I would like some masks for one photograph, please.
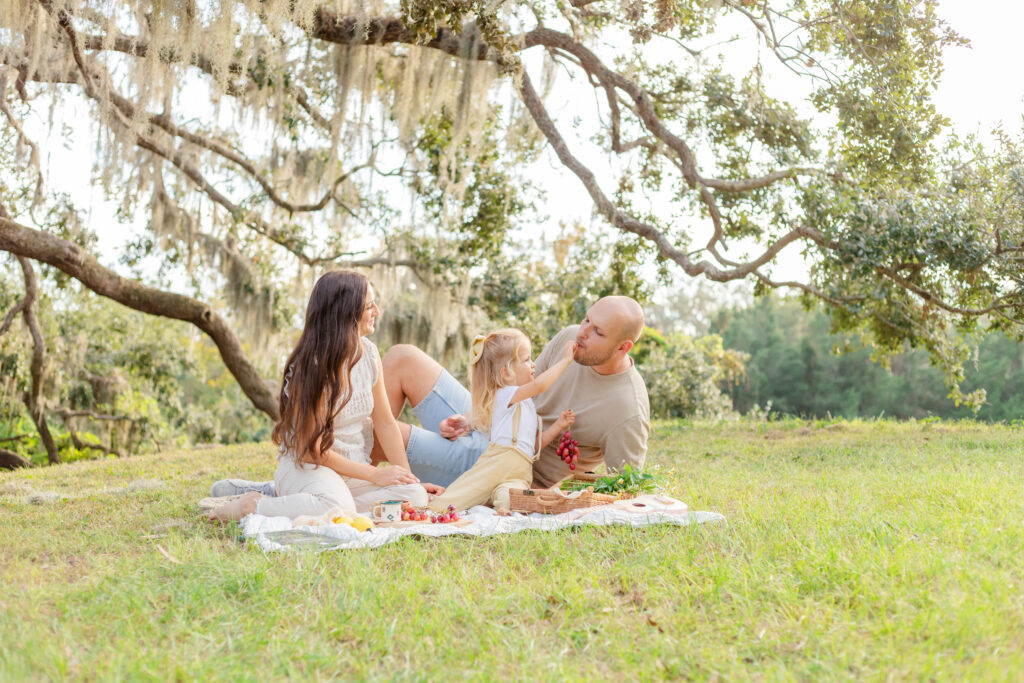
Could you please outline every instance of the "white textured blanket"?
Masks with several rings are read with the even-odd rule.
[[[710,522],[722,522],[726,519],[718,513],[689,510],[685,504],[670,498],[652,495],[593,508],[580,509],[557,515],[538,514],[499,516],[491,508],[480,506],[469,509],[464,518],[469,524],[459,525],[426,523],[393,527],[378,527],[363,533],[346,524],[307,524],[294,527],[291,519],[281,517],[266,517],[253,513],[242,520],[241,527],[244,538],[268,551],[286,550],[299,547],[324,550],[333,549],[375,548],[412,535],[431,537],[458,536],[482,537],[527,530],[554,531],[570,527],[621,525],[639,527],[657,524],[689,525]]]

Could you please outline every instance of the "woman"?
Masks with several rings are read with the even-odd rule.
[[[372,332],[380,311],[368,279],[356,272],[339,270],[326,273],[315,283],[306,311],[305,326],[300,340],[288,359],[279,401],[280,417],[271,436],[279,448],[279,462],[274,478],[276,498],[253,491],[212,511],[211,519],[238,520],[250,513],[295,518],[302,515],[318,516],[336,507],[350,514],[370,509],[375,503],[387,499],[406,500],[417,506],[427,505],[428,493],[439,494],[444,488],[420,482],[410,471],[398,425],[389,408],[378,349],[364,337]],[[390,466],[379,468],[369,464],[375,434]]]

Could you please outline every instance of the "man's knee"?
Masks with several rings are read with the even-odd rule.
[[[424,352],[416,346],[409,344],[396,344],[388,349],[385,353],[382,359],[382,364],[386,378],[390,374],[401,374],[404,369],[411,365],[415,365],[421,362],[423,358],[428,358]]]
[[[407,398],[413,406],[417,405],[433,388],[441,374],[442,368],[437,362],[416,346],[408,344],[398,344],[388,349],[382,358],[383,378],[390,397]],[[400,410],[398,403],[393,402],[392,406],[394,410]]]

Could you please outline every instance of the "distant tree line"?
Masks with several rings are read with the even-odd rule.
[[[981,338],[975,357],[965,365],[964,391],[985,390],[988,398],[975,415],[967,406],[958,406],[948,396],[942,372],[930,365],[927,352],[910,348],[890,359],[890,370],[872,359],[872,350],[862,346],[857,338],[831,332],[829,317],[817,310],[805,310],[797,300],[766,296],[745,307],[722,308],[713,318],[710,331],[722,338],[725,348],[747,354],[744,374],[724,389],[731,395],[734,409],[743,414],[770,403],[772,413],[811,417],[866,417],[882,415],[903,419],[929,417],[955,418],[972,417],[989,422],[1024,420],[1024,345],[996,331]]]

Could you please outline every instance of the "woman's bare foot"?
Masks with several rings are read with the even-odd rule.
[[[209,519],[224,522],[240,520],[247,515],[255,512],[259,499],[263,497],[261,493],[253,491],[243,495],[239,498],[214,508],[209,515]]]

